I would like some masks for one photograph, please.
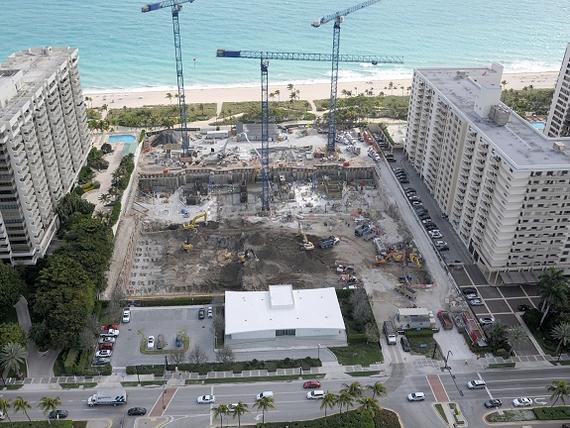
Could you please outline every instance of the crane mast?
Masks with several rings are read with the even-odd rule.
[[[261,130],[262,144],[260,157],[261,159],[262,201],[262,211],[268,212],[270,208],[269,201],[269,134],[268,130],[269,126],[268,74],[269,60],[312,61],[330,61],[334,59],[334,55],[318,53],[285,52],[265,51],[235,50],[218,49],[216,53],[217,57],[249,59],[259,59],[261,72]],[[404,58],[396,56],[349,55],[337,55],[335,60],[338,68],[338,62],[357,63],[370,63],[374,65],[381,63],[402,64]]]
[[[381,0],[369,0],[353,6],[344,10],[338,11],[332,14],[324,16],[311,24],[316,28],[333,20],[334,19],[331,61],[331,85],[329,105],[329,120],[327,138],[327,149],[329,153],[334,152],[336,139],[336,118],[337,100],[338,72],[340,49],[340,34],[341,24],[344,20],[344,17],[349,14],[362,9],[380,1]]]
[[[196,0],[169,0],[161,2],[144,5],[141,10],[144,13],[170,7],[171,9],[174,43],[176,70],[177,82],[178,102],[180,121],[180,128],[182,139],[183,156],[191,155],[189,145],[189,139],[187,127],[187,109],[185,95],[183,64],[181,41],[181,36],[179,18],[179,12],[181,11],[183,3],[191,3]]]

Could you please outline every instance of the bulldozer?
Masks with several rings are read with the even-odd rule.
[[[258,259],[253,249],[249,248],[251,249],[247,249],[244,251],[239,251],[237,254],[239,262],[243,264],[249,259],[253,259],[257,261]]]
[[[417,268],[420,269],[422,268],[421,256],[416,252],[415,251],[409,254],[409,260],[416,265]]]
[[[183,228],[186,230],[194,230],[196,227],[198,219],[199,221],[202,217],[204,220],[204,222],[207,222],[207,214],[206,212],[202,212],[198,214],[188,223],[183,224]]]

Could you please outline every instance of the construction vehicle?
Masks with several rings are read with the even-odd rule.
[[[302,237],[303,242],[302,243],[303,249],[306,251],[310,251],[315,249],[315,245],[310,241],[308,239],[306,235],[303,231],[302,226],[300,220],[298,220],[298,229],[299,229],[298,233],[300,237]]]
[[[324,249],[330,248],[339,243],[340,239],[334,236],[328,236],[330,237],[320,240],[318,244],[319,248]]]
[[[205,223],[206,221],[207,223],[207,214],[206,212],[202,212],[198,214],[188,223],[183,224],[183,228],[186,230],[194,230],[196,227],[197,221],[203,218]]]
[[[409,260],[416,265],[417,268],[420,269],[422,268],[421,255],[420,255],[415,251],[414,251],[409,254]]]
[[[344,10],[325,16],[314,22],[311,25],[316,28],[331,21],[334,21],[333,30],[333,42],[331,60],[331,89],[329,105],[329,117],[327,143],[327,149],[330,155],[335,151],[336,129],[337,90],[339,61],[340,57],[340,34],[341,24],[344,20],[345,16],[351,13],[363,9],[381,0],[368,0]],[[394,57],[397,63],[403,63],[403,59]]]
[[[400,64],[404,62],[401,57],[383,57],[359,55],[338,55],[338,49],[336,55],[316,53],[280,52],[235,50],[217,49],[216,57],[250,59],[260,59],[261,81],[261,169],[262,193],[261,201],[262,203],[262,211],[269,211],[269,201],[270,197],[269,188],[269,137],[268,133],[269,125],[269,104],[268,71],[270,60],[311,61],[332,61],[337,63],[337,69],[339,62],[361,63],[369,63],[375,65],[381,63]],[[336,85],[335,87],[335,101],[336,99]],[[329,151],[329,156],[334,151]]]
[[[413,301],[415,301],[416,297],[416,290],[404,284],[400,285],[395,288],[395,291],[401,294],[409,299]]]
[[[182,249],[187,252],[191,251],[193,249],[193,245],[187,240],[182,245]]]
[[[248,260],[250,259],[254,259],[257,261],[258,259],[253,249],[250,248],[243,251],[239,251],[237,254],[239,262],[243,264]]]
[[[161,2],[144,5],[141,10],[144,13],[170,7],[171,9],[174,39],[175,57],[177,81],[179,113],[180,119],[180,129],[182,136],[182,145],[184,157],[190,155],[189,144],[189,138],[187,126],[187,109],[185,95],[183,68],[180,27],[179,20],[179,13],[182,8],[182,4],[194,2],[196,0],[166,0]]]
[[[444,330],[451,330],[453,327],[453,322],[449,313],[449,312],[442,310],[437,311],[437,316]]]
[[[396,345],[397,343],[397,332],[394,324],[393,321],[384,321],[383,326],[383,331],[386,337],[386,338],[388,345]]]

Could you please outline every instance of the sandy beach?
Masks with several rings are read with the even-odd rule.
[[[84,95],[93,99],[88,103],[93,107],[99,107],[106,103],[108,108],[137,107],[148,105],[153,105],[175,103],[176,99],[169,100],[165,95],[169,92],[174,95],[177,89],[173,88],[169,91],[159,90],[120,91],[96,92],[85,91]],[[254,101],[259,100],[260,94],[259,86],[243,87],[204,88],[202,89],[190,88],[186,90],[187,103],[217,103],[219,110],[222,102]],[[400,79],[351,82],[339,82],[339,93],[344,89],[354,92],[363,92],[371,88],[376,96],[381,90],[386,95],[406,95],[412,76],[406,79]],[[505,73],[502,79],[507,81],[506,88],[519,89],[531,85],[536,88],[554,88],[559,71],[548,71],[546,72],[522,73]],[[315,83],[294,85],[300,91],[299,99],[312,100],[328,98],[330,91],[330,83]],[[290,92],[285,85],[271,85],[270,92],[280,91],[280,95],[272,98],[272,100],[287,100]],[[388,89],[392,83],[394,89]]]

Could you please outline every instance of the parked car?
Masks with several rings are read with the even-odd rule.
[[[109,336],[104,337],[106,336],[98,338],[98,342],[99,344],[106,343],[115,343],[117,338]]]
[[[156,346],[155,344],[157,350],[163,349],[166,345],[165,338],[164,340],[164,335],[160,334],[157,337],[156,344]]]
[[[470,299],[472,300],[468,300],[469,305],[474,306],[483,306],[483,303],[481,299]]]
[[[208,404],[215,403],[215,395],[207,394],[205,395],[198,396],[196,400],[198,404]]]
[[[409,182],[409,180],[407,178],[403,177],[404,178],[399,178],[399,182],[402,184],[408,184]]]
[[[321,386],[321,385],[320,381],[316,380],[308,380],[303,383],[303,388],[305,389],[320,388]]]
[[[449,248],[446,242],[441,240],[436,240],[434,243],[436,247],[439,251],[448,251],[449,249]]]
[[[123,309],[123,313],[122,320],[123,323],[129,323],[130,321],[131,315],[131,311],[129,307]]]
[[[94,362],[93,361],[93,365],[103,365],[110,364],[111,360],[109,357],[99,357],[101,358],[96,358]]]
[[[205,308],[200,308],[198,312],[198,317],[201,321],[202,320],[205,318]]]
[[[103,349],[96,351],[96,355],[95,353],[96,358],[105,357],[111,357],[112,353],[112,351],[108,349]]]
[[[427,211],[423,205],[418,205],[412,208],[418,213],[416,214],[421,214],[429,212]]]
[[[406,187],[404,190],[406,194],[407,193],[413,192],[415,195],[416,191],[415,189],[410,187]]]
[[[130,416],[142,416],[146,414],[147,410],[146,408],[140,407],[132,407],[134,408],[130,408],[127,413],[129,417]]]
[[[402,336],[400,340],[400,341],[403,351],[408,352],[412,351],[411,350],[411,349],[408,338],[406,336]]]
[[[483,325],[493,324],[495,321],[494,317],[490,316],[485,316],[487,317],[481,317],[479,318],[479,322]]]
[[[57,409],[55,410],[53,410],[48,413],[48,418],[50,419],[54,419],[58,420],[60,419],[64,419],[68,417],[69,413],[67,410]]]
[[[153,336],[149,336],[147,340],[147,349],[149,350],[153,350],[155,346],[155,337]]]
[[[108,350],[112,350],[113,348],[114,343],[99,343],[97,347],[98,350],[102,350],[106,349]]]
[[[413,200],[415,201],[411,201],[411,205],[414,206],[418,206],[422,205],[422,202],[418,200]]]
[[[425,400],[425,394],[422,392],[415,392],[413,393],[409,393],[407,397],[408,401],[421,401]]]
[[[213,318],[213,310],[212,306],[209,306],[207,309],[207,317],[209,318]]]
[[[527,397],[519,397],[512,400],[512,402],[513,406],[518,407],[527,407],[532,405],[533,401],[531,398]]]
[[[463,287],[465,288],[461,288],[462,293],[466,295],[466,294],[477,293],[477,290],[475,288],[471,287]]]
[[[183,347],[183,342],[182,337],[181,335],[177,335],[175,339],[175,346],[176,348],[180,348]]]
[[[432,231],[437,230],[438,226],[434,224],[429,224],[431,225],[426,225],[425,228],[428,232]]]
[[[306,398],[311,400],[318,399],[322,399],[324,398],[325,392],[324,390],[314,390],[307,392],[306,397]]]
[[[476,293],[467,293],[469,294],[465,294],[465,298],[468,299],[475,299],[479,298],[479,295]]]
[[[484,406],[487,408],[496,408],[501,407],[503,403],[502,402],[500,399],[490,399],[484,402]]]
[[[430,219],[430,216],[426,213],[424,214],[418,214],[418,218],[421,220]]]
[[[418,200],[416,201],[421,201],[421,198],[414,194],[410,195],[409,194],[408,199],[409,201],[413,201]]]
[[[438,239],[444,237],[438,229],[434,229],[430,231],[428,231],[428,232],[431,238],[434,239]]]
[[[426,219],[422,219],[422,224],[434,224],[431,218],[431,217],[428,216]]]
[[[264,391],[262,392],[257,394],[256,397],[257,400],[267,397],[267,398],[271,398],[274,396],[273,391]]]
[[[467,383],[467,387],[470,389],[484,389],[486,386],[486,382],[483,380],[479,379],[475,379],[468,382]]]

